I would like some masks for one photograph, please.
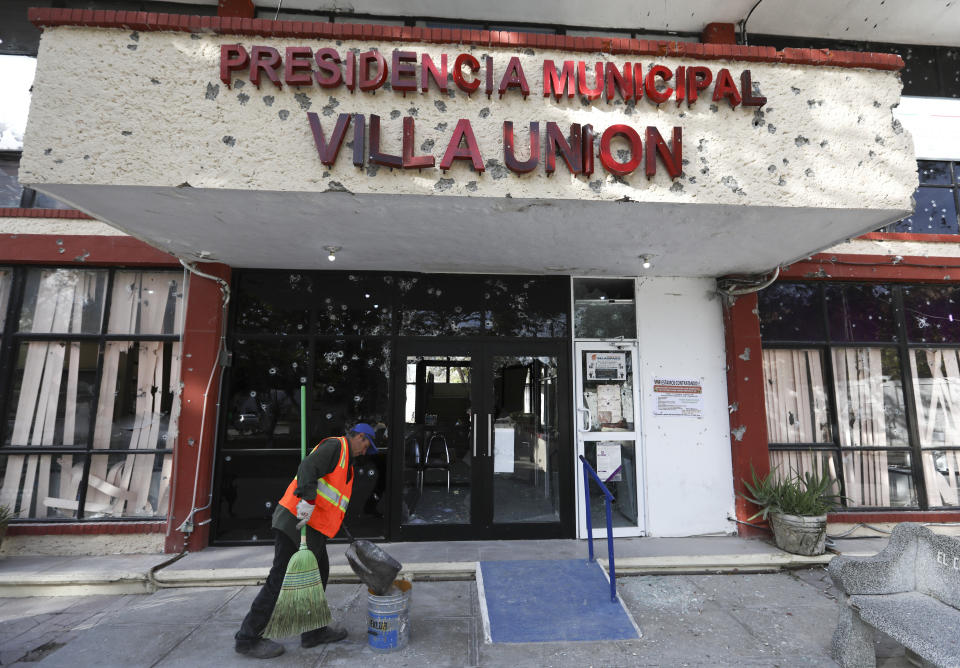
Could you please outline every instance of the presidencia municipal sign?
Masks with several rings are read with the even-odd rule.
[[[609,174],[625,176],[641,168],[647,178],[653,177],[661,163],[672,180],[680,176],[683,162],[683,127],[675,124],[665,133],[653,125],[612,124],[599,131],[589,124],[513,119],[502,121],[502,146],[480,146],[469,118],[460,118],[450,130],[439,164],[433,154],[417,154],[415,113],[402,116],[401,154],[392,154],[381,149],[381,136],[386,130],[379,114],[340,113],[328,122],[314,111],[305,113],[321,164],[334,167],[348,132],[353,137],[350,161],[358,168],[368,162],[399,169],[450,168],[456,160],[467,161],[478,173],[485,170],[484,155],[496,153],[508,170],[521,175],[540,168],[549,175],[557,170],[557,156],[571,174],[588,176],[594,173],[596,148],[599,144],[599,162]],[[234,76],[243,76],[256,86],[311,88],[373,95],[388,84],[394,95],[419,94],[446,96],[453,85],[468,96],[476,95],[499,100],[506,95],[527,98],[532,89],[520,57],[514,56],[498,71],[491,56],[466,53],[433,55],[396,49],[386,54],[371,49],[360,53],[328,47],[288,46],[283,52],[271,46],[223,44],[220,57],[220,78],[229,88]],[[750,70],[692,65],[667,66],[626,61],[618,63],[543,59],[531,76],[544,98],[616,101],[625,104],[673,105],[678,109],[700,103],[748,109],[764,107],[767,99],[754,91]],[[529,140],[522,145],[524,159],[518,158],[514,123],[528,131]],[[615,138],[624,141],[629,148],[626,158],[612,151]]]

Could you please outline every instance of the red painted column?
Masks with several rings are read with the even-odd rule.
[[[201,524],[212,516],[212,506],[193,515],[193,532],[185,533],[178,530],[194,508],[208,507],[211,490],[211,474],[214,461],[217,404],[220,384],[219,350],[223,323],[222,294],[220,283],[190,273],[187,296],[181,365],[182,396],[178,434],[174,455],[172,496],[165,546],[166,552],[178,552],[185,547],[192,551],[202,550],[209,542],[209,523]],[[230,281],[231,270],[228,265],[209,263],[197,265],[198,271]]]
[[[769,453],[766,426],[764,384],[760,328],[757,307],[757,294],[738,296],[732,304],[727,300],[724,305],[724,321],[727,359],[727,380],[734,489],[737,494],[735,505],[737,519],[745,522],[758,508],[738,495],[745,491],[742,480],[751,478],[751,464],[759,477],[769,473]],[[764,531],[740,524],[737,530],[741,536],[763,535]]]
[[[702,32],[701,39],[702,43],[715,44],[721,44],[736,45],[736,33],[734,23],[718,23],[716,22],[707,24]]]

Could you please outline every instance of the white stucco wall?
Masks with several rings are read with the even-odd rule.
[[[413,193],[445,196],[549,198],[612,201],[626,197],[634,201],[858,209],[904,209],[916,183],[911,139],[890,113],[899,100],[900,84],[896,73],[873,70],[665,58],[649,58],[463,46],[284,39],[60,27],[43,31],[20,179],[34,185],[61,183],[172,186],[221,189],[326,191],[343,189],[356,193]],[[517,90],[489,100],[480,90],[470,97],[452,85],[449,96],[379,90],[375,94],[314,87],[278,89],[268,81],[258,90],[238,74],[230,90],[219,79],[220,45],[239,42],[244,45],[336,47],[339,51],[377,49],[389,56],[394,48],[451,57],[461,52],[493,56],[495,88],[511,55],[521,60],[532,93],[525,101]],[[617,181],[598,164],[594,176],[574,178],[562,165],[551,179],[540,167],[528,175],[513,174],[503,167],[502,121],[515,122],[519,157],[526,157],[527,121],[544,121],[592,123],[598,132],[617,122],[642,130],[652,124],[668,139],[673,126],[683,127],[684,175],[672,182],[662,167],[650,182],[640,170]],[[570,60],[657,63],[674,70],[678,65],[729,68],[736,79],[745,68],[769,103],[763,108],[736,107],[704,97],[691,108],[670,101],[658,107],[643,99],[635,106],[542,98],[542,62]],[[359,171],[349,162],[349,133],[337,164],[327,169],[318,161],[305,111],[318,112],[328,135],[339,113],[379,114],[383,120],[383,151],[400,153],[401,116],[416,115],[416,147],[441,158],[458,118],[470,119],[488,169],[481,176],[460,160],[444,175],[439,169],[395,170],[369,165]]]
[[[642,435],[645,455],[648,534],[655,536],[683,536],[734,531],[734,525],[726,519],[733,515],[733,492],[726,377],[726,364],[721,307],[714,280],[664,277],[638,279],[637,300],[639,328]],[[703,379],[703,417],[655,416],[652,393],[653,377]]]
[[[96,220],[60,219],[53,218],[48,219],[21,217],[0,217],[0,234],[7,235],[85,235],[108,236],[126,236],[125,233]]]

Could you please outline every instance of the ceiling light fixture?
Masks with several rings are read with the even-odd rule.
[[[650,256],[646,255],[642,255],[640,258],[642,262],[642,266],[645,270],[651,268],[652,264]]]
[[[328,245],[323,248],[328,252],[328,258],[327,258],[330,262],[334,262],[336,259],[336,253],[343,248],[339,246]]]

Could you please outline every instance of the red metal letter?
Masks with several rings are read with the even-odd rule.
[[[571,174],[580,174],[583,170],[582,145],[582,133],[580,124],[571,124],[569,143],[555,122],[546,122],[545,172],[552,175],[556,167],[556,154],[558,149]]]
[[[285,59],[284,80],[287,85],[292,86],[308,86],[312,85],[313,81],[310,62],[312,55],[312,51],[311,47],[287,47],[285,53]]]
[[[268,77],[278,88],[282,87],[279,77],[275,70],[280,66],[282,59],[278,51],[272,47],[253,46],[251,51],[250,70],[250,81],[259,88],[260,82],[260,74],[261,70],[266,73]]]
[[[318,115],[314,112],[307,112],[307,116],[321,163],[332,167],[335,162],[344,138],[347,127],[350,121],[350,115],[345,113],[339,114],[334,130],[328,143],[325,139]]]
[[[330,88],[338,86],[343,80],[341,71],[338,66],[341,62],[338,52],[334,49],[330,48],[323,48],[317,50],[314,54],[314,59],[318,68],[315,74],[316,81],[319,86],[326,88]],[[324,71],[327,75],[320,75]]]
[[[435,163],[435,159],[433,155],[425,156],[414,156],[415,132],[414,118],[410,115],[403,118],[402,159],[402,166],[406,169],[433,167]]]
[[[471,160],[474,169],[481,174],[484,170],[484,164],[469,119],[459,119],[440,165],[440,168],[445,171],[451,168],[453,160],[460,159]],[[461,139],[466,141],[466,147],[460,148]]]
[[[731,108],[735,108],[741,103],[741,97],[738,91],[735,83],[728,69],[724,68],[719,70],[712,98],[715,103],[726,97],[730,104]]]
[[[623,124],[615,124],[607,128],[602,134],[600,144],[600,159],[606,170],[614,175],[625,176],[634,171],[639,165],[642,158],[642,142],[640,136],[631,126]],[[621,163],[614,159],[611,149],[612,138],[618,135],[625,138],[630,143],[631,157],[627,162]]]
[[[622,74],[613,63],[608,62],[605,66],[606,100],[609,102],[614,96],[616,90],[619,90],[620,94],[624,101],[628,101],[634,98],[634,88],[631,67],[629,63],[624,64]]]
[[[501,98],[506,91],[511,88],[516,87],[520,88],[524,99],[529,95],[529,87],[525,78],[523,70],[518,57],[514,56],[510,60],[499,85],[498,91]]]
[[[656,158],[658,154],[662,159],[670,177],[674,179],[680,176],[682,169],[682,132],[680,127],[673,127],[672,149],[668,146],[656,128],[649,125],[646,129],[646,138],[647,148],[645,158],[645,172],[648,179],[654,177],[656,170]]]
[[[595,65],[595,88],[588,88],[586,81],[586,65],[584,61],[578,61],[578,66],[577,73],[579,93],[591,101],[597,99],[602,95],[604,87],[603,72],[603,63],[598,61]]]
[[[347,88],[352,92],[354,91],[356,84],[356,57],[353,51],[347,51],[346,70],[344,80]]]
[[[766,97],[753,95],[751,74],[750,70],[743,70],[741,74],[741,90],[742,104],[745,106],[763,106],[767,101]]]
[[[380,152],[380,117],[377,115],[370,115],[370,128],[369,132],[370,138],[370,161],[380,165],[397,168],[402,167],[402,157]]]
[[[582,144],[583,174],[587,176],[594,174],[594,145],[595,137],[592,125],[588,124],[583,126],[582,131]]]
[[[441,93],[447,93],[447,54],[441,54],[441,63],[439,71],[430,56],[423,52],[421,59],[421,92],[428,92],[429,79],[432,78]]]
[[[415,91],[417,86],[416,79],[416,70],[415,65],[417,53],[409,51],[400,51],[394,50],[392,56],[392,61],[391,86],[393,90],[405,92],[408,91]]]
[[[360,54],[358,63],[359,79],[359,86],[360,90],[375,90],[383,85],[386,80],[388,73],[388,69],[387,64],[383,56],[378,51],[369,51]],[[376,64],[377,72],[375,76],[371,76],[369,72],[371,62]]]
[[[365,134],[365,129],[366,123],[365,116],[357,113],[354,117],[353,163],[357,167],[362,167],[364,162]]]
[[[657,90],[656,85],[656,77],[660,76],[666,81],[670,80],[674,74],[666,67],[661,65],[654,65],[649,70],[645,79],[645,86],[647,97],[653,102],[659,105],[669,99],[673,93],[673,88],[667,86],[663,92]]]
[[[513,125],[512,121],[504,121],[504,153],[505,163],[508,169],[517,173],[527,173],[535,169],[539,162],[540,145],[539,142],[539,122],[531,122],[529,126],[530,130],[530,156],[528,160],[522,162],[517,160],[515,154]]]
[[[469,95],[473,93],[480,85],[480,81],[477,78],[470,81],[465,80],[462,70],[463,65],[465,62],[472,72],[476,72],[481,68],[476,58],[469,54],[460,54],[455,61],[453,71],[453,77],[454,81],[458,87]]]
[[[552,94],[558,102],[565,91],[568,98],[574,97],[576,91],[575,72],[574,61],[564,61],[560,77],[552,60],[545,60],[543,66],[543,96],[548,97]]]
[[[676,102],[678,107],[683,100],[686,92],[685,75],[686,69],[683,65],[677,68],[676,75]]]
[[[493,64],[492,57],[488,56],[485,56],[485,92],[489,98],[492,94],[493,90]]]
[[[234,45],[221,45],[221,52],[220,75],[221,80],[230,88],[232,79],[231,74],[232,71],[243,69],[247,67],[249,63],[249,55],[246,49],[242,45],[236,44]]]
[[[711,84],[713,77],[711,70],[707,67],[701,66],[688,67],[687,76],[687,95],[688,107],[697,101],[700,91],[706,88]],[[719,74],[718,76],[718,86],[719,84]]]

